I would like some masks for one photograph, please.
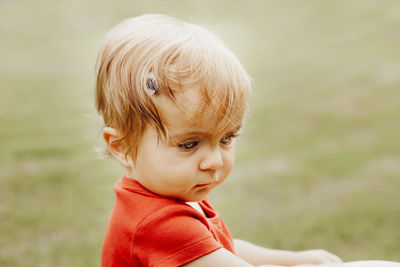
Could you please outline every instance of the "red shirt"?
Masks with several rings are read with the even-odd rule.
[[[109,221],[102,251],[102,267],[117,266],[178,266],[183,265],[218,249],[222,247],[234,253],[233,240],[226,226],[218,214],[206,200],[199,202],[200,207],[204,210],[205,216],[184,202],[163,197],[150,192],[135,180],[124,177],[114,185],[116,200]]]

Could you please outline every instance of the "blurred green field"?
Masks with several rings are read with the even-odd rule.
[[[101,121],[95,112],[93,103],[94,65],[99,47],[106,31],[124,18],[145,13],[164,13],[205,26],[218,34],[239,57],[253,78],[253,94],[245,131],[240,138],[235,169],[226,183],[212,194],[211,199],[222,215],[235,236],[269,247],[297,250],[312,248],[325,248],[347,260],[370,259],[400,260],[400,101],[400,1],[374,0],[333,1],[329,0],[269,1],[97,1],[1,0],[0,8],[0,266],[99,266],[103,235],[114,198],[112,187],[123,171],[113,160],[103,159],[94,150],[103,144],[100,139]]]

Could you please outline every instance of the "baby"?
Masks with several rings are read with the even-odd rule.
[[[144,15],[124,21],[109,32],[98,60],[98,71],[96,93],[96,106],[105,123],[103,134],[107,147],[107,153],[116,159],[126,170],[122,178],[115,185],[116,199],[108,225],[102,252],[102,266],[238,266],[271,265],[289,266],[305,264],[341,263],[340,258],[323,250],[313,250],[296,252],[268,249],[232,237],[222,219],[208,201],[208,194],[226,179],[232,169],[234,162],[236,138],[242,127],[251,85],[249,76],[237,58],[212,34],[201,27],[183,22],[165,15]]]

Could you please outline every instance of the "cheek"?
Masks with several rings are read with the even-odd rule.
[[[235,158],[234,156],[235,156],[234,152],[234,148],[230,151],[228,151],[225,157],[225,159],[224,166],[225,166],[224,170],[227,174],[228,175],[231,171],[233,167]]]
[[[227,164],[228,165],[227,167],[227,171],[230,173],[233,167],[234,163],[234,157],[230,157],[230,158]]]

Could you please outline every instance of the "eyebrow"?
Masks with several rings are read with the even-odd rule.
[[[172,140],[175,141],[178,139],[183,139],[184,137],[191,136],[211,136],[210,132],[204,131],[193,131],[189,132],[184,132],[176,134],[172,134],[168,137]],[[229,131],[226,132],[231,133],[232,133],[240,131],[242,127],[242,125],[241,124]]]

